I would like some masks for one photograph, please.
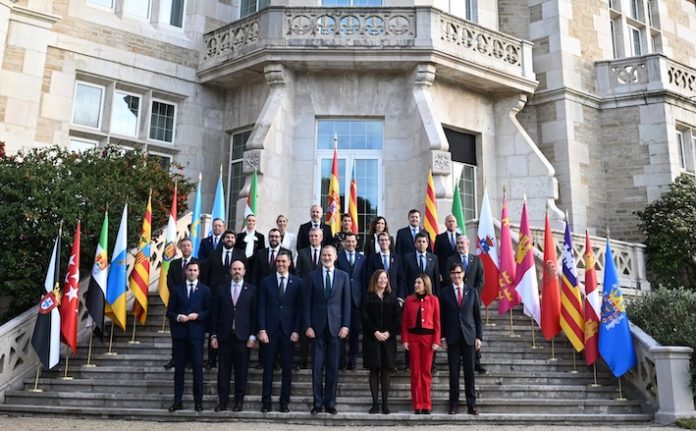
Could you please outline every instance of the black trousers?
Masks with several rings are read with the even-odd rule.
[[[459,385],[460,369],[463,368],[464,373],[466,402],[469,407],[474,407],[476,402],[475,385],[475,375],[474,371],[475,363],[475,347],[472,345],[467,345],[464,340],[463,336],[460,336],[456,343],[447,343],[447,352],[449,371],[449,401],[450,407],[458,407],[460,394]]]
[[[218,383],[218,396],[220,405],[227,405],[230,393],[230,382],[232,369],[234,366],[234,402],[243,402],[246,391],[250,354],[250,349],[246,346],[247,340],[239,341],[234,334],[231,337],[218,340],[219,346]]]

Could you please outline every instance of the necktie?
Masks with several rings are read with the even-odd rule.
[[[279,291],[281,298],[284,294],[285,286],[285,276],[281,276],[280,279]]]
[[[464,255],[463,258],[463,262],[464,270],[466,271],[468,268],[468,255]]]
[[[275,252],[272,248],[269,260],[269,268],[271,265],[272,267],[275,262]]]
[[[182,259],[182,265],[181,269],[182,275],[185,279],[185,272],[186,266],[188,262],[188,260],[186,259]]]
[[[224,263],[225,268],[229,268],[230,262],[230,255],[231,251],[229,249],[226,253]]]
[[[315,247],[313,250],[313,266],[316,270],[317,262],[317,250]]]
[[[349,262],[351,269],[354,265],[354,253],[350,252],[349,255]]]
[[[455,235],[454,233],[450,233],[450,241],[452,249],[455,249],[456,246]]]
[[[414,241],[415,241],[415,237],[417,233],[416,229],[414,227],[412,230],[412,236]]]
[[[384,270],[388,272],[389,270],[389,260],[387,255],[385,254],[383,254],[383,264]]]
[[[232,297],[234,305],[236,305],[237,302],[239,297],[239,286],[237,283],[233,283],[232,288]]]
[[[458,306],[461,308],[463,300],[462,293],[462,288],[460,287],[456,287],[457,293],[457,298]]]
[[[213,249],[217,249],[218,239],[215,235],[213,238]]]
[[[325,295],[327,299],[330,297],[332,288],[331,283],[330,271],[326,270],[325,285]]]
[[[420,254],[420,270],[421,272],[425,272],[425,271],[424,255]]]
[[[191,299],[190,298],[193,291],[194,285],[193,283],[189,283],[189,287],[187,291],[187,298]]]

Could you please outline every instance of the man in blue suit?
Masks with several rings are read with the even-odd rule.
[[[380,248],[379,252],[374,254],[367,259],[366,270],[362,281],[366,285],[370,278],[376,270],[383,269],[387,272],[392,290],[396,293],[404,289],[404,285],[403,272],[401,268],[402,262],[400,257],[390,251],[391,243],[390,234],[383,232],[378,235],[378,243]],[[401,297],[400,302],[404,303]]]
[[[213,309],[213,319],[211,327],[211,348],[219,350],[218,387],[218,404],[214,411],[223,411],[227,409],[232,366],[234,365],[234,402],[233,411],[242,411],[244,399],[246,392],[250,351],[255,345],[257,329],[257,302],[256,287],[244,282],[244,276],[246,271],[244,261],[236,260],[230,266],[231,281],[217,286],[216,300]]]
[[[276,272],[264,278],[259,285],[258,301],[259,341],[266,346],[263,361],[264,369],[263,373],[262,402],[261,413],[271,412],[271,398],[274,365],[279,349],[281,353],[282,373],[282,380],[279,411],[283,413],[289,412],[288,406],[291,392],[292,364],[295,343],[299,340],[302,319],[302,296],[303,284],[300,278],[289,273],[292,257],[290,250],[281,249],[275,260]]]
[[[361,314],[360,307],[362,298],[365,292],[364,273],[366,258],[361,253],[357,252],[357,247],[358,243],[356,235],[352,232],[348,232],[343,234],[343,249],[338,252],[338,258],[336,264],[337,268],[349,274],[351,297],[351,317],[350,334],[348,342],[349,346],[347,356],[345,346],[341,349],[342,357],[340,363],[342,368],[346,368],[352,371],[356,366],[356,359],[359,343],[359,336],[361,328]]]
[[[411,209],[408,214],[409,224],[407,227],[402,228],[397,231],[395,247],[395,252],[403,259],[407,253],[415,251],[415,235],[420,232],[426,232],[420,226],[421,213],[416,209]]]
[[[210,254],[215,250],[220,250],[222,247],[222,236],[225,229],[225,222],[219,218],[213,219],[212,228],[212,234],[200,241],[198,256],[200,260],[207,260]]]
[[[174,402],[169,408],[170,413],[183,408],[182,401],[184,386],[185,367],[188,362],[191,366],[193,374],[193,393],[196,412],[202,411],[203,381],[202,365],[203,361],[203,342],[211,309],[210,292],[208,287],[198,282],[199,264],[197,260],[191,260],[186,267],[186,282],[172,288],[167,310],[167,316],[170,321],[171,332],[174,345],[174,358],[175,366],[174,381],[175,391]]]
[[[310,274],[308,284],[305,288],[304,303],[304,316],[307,338],[315,340],[312,369],[313,399],[313,407],[310,414],[314,415],[325,409],[327,413],[336,414],[336,397],[341,340],[346,338],[349,333],[351,306],[351,297],[349,275],[335,267],[337,253],[335,247],[331,245],[323,246],[321,255],[322,265],[318,270]],[[324,385],[324,367],[326,371],[326,385]]]
[[[420,232],[416,234],[415,245],[415,250],[401,257],[404,284],[397,294],[399,298],[404,299],[414,293],[414,283],[417,276],[422,273],[426,274],[431,278],[433,294],[437,296],[440,288],[440,272],[439,263],[436,255],[428,251],[429,239],[426,233]]]

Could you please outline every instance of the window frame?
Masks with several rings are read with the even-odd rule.
[[[232,180],[233,168],[237,165],[241,166],[241,177],[244,178],[243,166],[247,143],[253,132],[253,125],[236,130],[230,134],[229,145],[229,151],[227,177],[226,186],[227,194],[225,197],[227,218],[226,223],[228,229],[237,230],[237,224],[236,212],[238,207],[239,195],[244,185],[243,181],[239,189],[232,189]],[[235,137],[246,135],[247,135],[242,144],[242,150],[239,158],[234,158],[234,153]]]
[[[146,140],[166,145],[170,145],[172,146],[176,145],[176,123],[178,112],[178,103],[156,97],[151,97],[149,105],[149,113],[147,127],[147,131]],[[153,103],[160,103],[174,106],[174,115],[172,121],[172,141],[170,142],[159,140],[151,137],[151,131],[153,111]]]
[[[68,151],[77,153],[81,153],[100,146],[100,142],[98,140],[80,137],[78,136],[69,136],[68,144],[67,149]],[[89,148],[90,149],[85,148],[77,149],[71,148],[72,142],[78,142],[83,145],[88,146],[86,145],[90,145],[94,148]]]
[[[153,0],[122,0],[123,2],[123,15],[128,17],[134,19],[150,22],[152,18]],[[148,3],[147,14],[144,18],[143,16],[131,13],[128,12],[128,5],[135,3],[140,3],[143,1],[147,1]]]
[[[93,3],[93,0],[85,0],[86,5],[90,7],[93,7],[99,9],[103,11],[111,11],[111,12],[115,11],[116,5],[117,0],[111,0],[111,6],[109,7],[99,4]]]
[[[646,54],[643,39],[643,29],[637,27],[629,24],[628,23],[627,27],[629,34],[629,42],[630,52],[631,56],[641,56]],[[636,40],[639,46],[640,52],[636,52]]]
[[[171,23],[171,15],[172,5],[175,0],[159,0],[159,7],[158,22],[167,28],[174,29],[180,31],[184,31],[186,24],[186,9],[187,11],[188,0],[182,0],[183,2],[181,22],[181,26],[176,26]],[[169,3],[169,12],[168,17],[164,15],[165,8],[164,5]]]
[[[73,95],[73,99],[71,119],[71,125],[85,128],[93,130],[100,130],[102,129],[104,113],[104,106],[107,86],[96,84],[87,81],[79,80],[75,80],[75,87]],[[79,85],[83,85],[89,87],[97,88],[101,90],[100,100],[98,114],[98,123],[96,127],[75,122],[75,110],[77,106],[77,94]]]
[[[115,134],[121,136],[134,138],[138,138],[140,135],[142,119],[142,107],[145,99],[144,95],[137,93],[116,88],[114,88],[111,99],[112,99],[109,128],[109,133]],[[136,128],[133,135],[120,131],[114,130],[114,126],[115,104],[117,100],[117,93],[135,97],[138,97],[139,101],[138,114],[136,120]],[[153,110],[150,106],[150,112]]]

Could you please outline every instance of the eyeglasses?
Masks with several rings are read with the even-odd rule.
[[[463,274],[463,271],[450,271],[451,274]]]

